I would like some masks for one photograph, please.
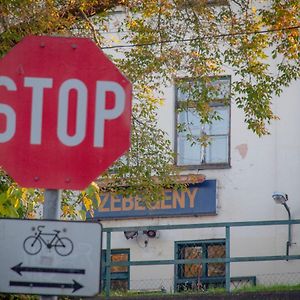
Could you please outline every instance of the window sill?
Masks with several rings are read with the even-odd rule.
[[[193,165],[176,165],[176,167],[180,170],[201,170],[218,169],[230,169],[231,167],[232,166],[228,163],[214,163],[216,164],[211,164]]]

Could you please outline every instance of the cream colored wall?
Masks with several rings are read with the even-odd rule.
[[[271,196],[274,191],[286,192],[289,196],[288,204],[291,210],[292,218],[300,218],[299,184],[300,172],[300,141],[299,137],[300,120],[299,116],[300,108],[300,82],[296,82],[286,89],[280,99],[275,97],[273,103],[274,111],[279,115],[280,120],[272,123],[269,128],[271,135],[260,138],[247,129],[243,121],[243,112],[232,102],[231,111],[231,168],[218,170],[201,170],[207,179],[217,179],[217,194],[218,212],[217,216],[143,219],[108,221],[103,222],[104,227],[146,226],[151,225],[241,221],[287,219],[287,213],[283,206],[275,204]],[[130,248],[131,260],[143,260],[174,259],[174,241],[216,238],[225,238],[224,229],[215,228],[209,229],[161,231],[158,239],[149,240],[147,247],[142,247],[139,240],[126,240],[122,233],[113,233],[112,248]],[[287,226],[235,228],[231,229],[231,256],[278,255],[285,254],[288,235]],[[300,261],[276,262],[244,263],[232,263],[231,268],[232,276],[257,275],[259,281],[264,282],[267,273],[281,277],[276,273],[294,273],[300,271]],[[142,288],[145,282],[149,282],[147,288],[154,284],[159,288],[160,284],[158,279],[164,279],[167,290],[171,289],[173,285],[174,268],[171,266],[155,267],[132,267],[130,272],[132,283],[132,288]],[[166,100],[159,112],[159,125],[168,132],[170,139],[174,142],[175,123],[174,104],[174,89],[171,85],[166,91]],[[293,243],[290,254],[300,254],[300,226],[296,225],[292,228]]]
[[[300,140],[299,136],[300,122],[300,80],[285,90],[280,98],[274,96],[273,103],[273,110],[281,119],[272,123],[269,128],[271,134],[260,138],[246,128],[243,112],[237,108],[233,101],[231,105],[231,169],[201,170],[207,179],[217,179],[217,202],[218,216],[211,216],[138,219],[103,221],[103,227],[119,227],[173,224],[185,224],[242,221],[287,219],[287,213],[283,206],[275,204],[271,197],[273,192],[278,191],[287,193],[289,197],[288,205],[291,209],[292,219],[300,218]],[[147,247],[143,247],[143,239],[126,240],[122,232],[112,234],[112,248],[130,248],[130,254],[131,260],[157,260],[174,258],[174,245],[175,241],[217,238],[225,238],[224,229],[214,228],[212,229],[182,230],[173,230],[161,231],[158,239],[149,240]],[[288,235],[287,226],[273,226],[269,227],[249,227],[231,228],[231,256],[280,255],[285,254]],[[281,274],[299,274],[293,278],[299,278],[300,261],[274,261],[267,262],[231,263],[231,276],[256,275],[259,282],[264,283],[268,273],[282,279]],[[174,272],[173,266],[156,266],[152,267],[131,267],[130,274],[132,282],[131,288],[142,289],[145,282],[145,288],[151,288],[151,282],[159,288],[159,279],[164,279],[167,283],[166,290],[172,289]],[[174,148],[175,130],[175,100],[174,87],[171,85],[165,89],[165,104],[158,110],[159,120],[159,126],[167,132]],[[290,254],[300,254],[300,225],[294,225],[292,229],[293,244],[290,250]]]

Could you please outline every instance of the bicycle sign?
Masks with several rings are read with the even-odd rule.
[[[99,293],[101,279],[100,276],[101,264],[100,266],[102,235],[102,228],[101,224],[92,222],[68,221],[34,220],[6,219],[0,218],[0,294],[4,293],[13,294],[22,294],[76,296],[94,296]]]
[[[36,230],[35,235],[29,236],[25,239],[23,243],[23,247],[26,253],[30,255],[36,255],[41,251],[43,244],[50,250],[53,248],[55,249],[56,253],[62,256],[67,256],[72,253],[73,249],[73,242],[69,238],[65,237],[59,237],[60,230],[53,230],[53,232],[44,232],[42,231],[45,226],[40,225],[36,227],[38,228],[33,227],[32,230]]]

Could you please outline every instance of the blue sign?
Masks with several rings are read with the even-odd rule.
[[[212,215],[216,214],[216,180],[206,180],[202,183],[192,184],[185,189],[181,190],[165,190],[163,199],[154,203],[151,207],[146,207],[140,197],[127,197],[120,195],[113,195],[110,193],[105,193],[100,195],[101,199],[100,207],[94,213],[94,218],[101,219],[139,218],[156,217],[168,217],[194,215]]]

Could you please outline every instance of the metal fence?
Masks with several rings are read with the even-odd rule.
[[[262,285],[287,284],[300,284],[300,272],[281,273],[265,274],[261,273],[248,276],[233,276],[231,273],[233,263],[258,263],[260,264],[275,261],[300,260],[300,255],[290,255],[289,250],[290,244],[290,237],[288,240],[285,255],[279,255],[234,256],[230,254],[236,250],[231,246],[231,234],[234,229],[240,227],[250,227],[281,226],[288,227],[289,233],[293,224],[300,224],[300,219],[296,220],[282,220],[260,221],[236,222],[193,224],[169,225],[130,227],[119,227],[103,228],[106,235],[106,245],[104,261],[102,266],[103,272],[102,287],[105,292],[106,298],[110,297],[114,276],[113,269],[126,270],[143,266],[147,266],[147,268],[157,268],[157,266],[170,266],[174,268],[175,276],[171,278],[161,278],[158,276],[144,280],[142,278],[137,280],[128,278],[128,283],[133,290],[152,290],[164,292],[174,292],[188,290],[205,290],[212,287],[225,287],[227,292],[229,292],[236,288],[240,288],[245,286],[258,284]],[[172,230],[182,230],[203,229],[206,228],[218,228],[223,234],[224,239],[214,239],[213,242],[203,241],[199,245],[199,242],[195,241],[184,242],[176,244],[175,254],[173,259],[154,260],[142,260],[112,261],[112,234],[118,232],[143,232],[151,230],[157,231]],[[205,278],[201,275],[205,271],[209,275]],[[129,287],[121,284],[120,289]],[[183,274],[186,276],[179,276]]]

